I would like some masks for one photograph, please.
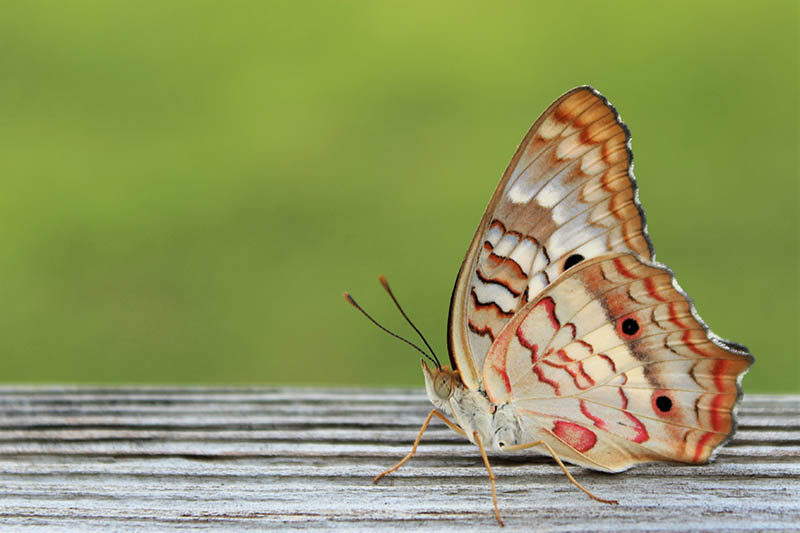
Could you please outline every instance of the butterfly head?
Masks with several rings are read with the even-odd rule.
[[[463,386],[459,376],[458,371],[453,371],[447,368],[439,367],[429,368],[424,359],[420,361],[421,363],[426,386],[426,391],[433,404],[440,408],[444,408],[449,400],[456,390]]]

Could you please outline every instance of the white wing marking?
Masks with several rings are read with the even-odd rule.
[[[495,255],[506,258],[510,254],[517,244],[519,240],[517,236],[513,234],[506,234],[500,241],[494,249],[493,252]]]
[[[538,246],[529,238],[525,238],[517,245],[508,257],[510,259],[516,262],[520,267],[527,277],[531,272],[531,264],[538,251]]]
[[[487,283],[477,280],[474,286],[475,294],[480,303],[485,303],[492,302],[496,304],[505,312],[510,312],[515,310],[517,303],[513,294],[508,289],[501,285],[494,283]]]

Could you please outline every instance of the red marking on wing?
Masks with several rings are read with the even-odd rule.
[[[646,441],[649,439],[649,435],[643,423],[637,418],[630,413],[626,411],[623,412],[627,417],[634,424],[635,428],[636,434],[633,438],[629,439],[633,442],[637,443],[641,443]]]
[[[542,362],[552,367],[561,369],[567,372],[572,378],[577,388],[583,390],[595,385],[595,381],[585,372],[582,362],[578,362],[578,373],[566,364],[561,364],[546,360]],[[581,386],[579,382],[579,373],[589,384],[585,386]]]
[[[600,353],[596,355],[607,361],[611,367],[613,372],[616,372],[616,366],[613,360],[608,356],[604,354]],[[626,382],[627,380],[627,376],[625,376]]]
[[[595,383],[594,379],[590,376],[586,372],[583,365],[583,361],[579,361],[578,363],[578,367],[580,372],[585,379],[589,382],[590,387],[595,385]]]
[[[619,392],[623,399],[623,413],[633,424],[635,433],[634,437],[624,436],[629,440],[636,443],[641,443],[649,440],[649,435],[643,423],[629,412],[624,410],[628,401],[620,387]],[[605,421],[591,413],[588,408],[585,401],[581,399],[580,406],[581,412],[588,418],[592,420],[595,426],[602,430],[611,431],[608,427]]]
[[[506,394],[511,394],[511,386],[509,378],[507,373],[506,366],[506,357],[504,353],[501,357],[493,357],[493,361],[492,366],[495,371],[500,375],[503,380]]]
[[[507,355],[510,343],[513,337],[510,331],[505,331],[498,334],[498,338],[493,341],[485,362],[489,367],[484,375],[487,376],[493,376],[492,372],[497,373],[497,377],[503,382],[503,391],[507,400],[510,394],[511,386],[507,371]],[[487,395],[491,402],[498,403],[498,396],[501,396],[501,389],[492,382],[486,382],[492,386],[487,386],[486,391]]]
[[[555,314],[555,303],[551,297],[546,297],[541,300],[535,307],[544,306],[553,327],[556,330],[560,329],[560,323]]]
[[[597,441],[597,437],[594,432],[582,426],[571,422],[556,420],[552,431],[555,435],[577,451],[581,453],[585,452],[594,447]]]
[[[561,349],[556,352],[556,353],[562,361],[567,362],[567,363],[574,362],[574,359],[570,357],[566,354],[565,350]]]
[[[588,348],[590,354],[593,353],[593,346],[587,342],[579,339],[576,342],[587,348]],[[575,330],[573,330],[573,339],[575,336]],[[573,327],[574,329],[574,324]]]
[[[618,387],[618,391],[622,399],[622,409],[626,409],[628,404],[628,399],[624,392],[622,387]]]
[[[506,372],[504,371],[500,374],[503,379],[506,394],[510,394],[511,392],[511,386],[509,378]]]
[[[686,329],[689,327],[683,323],[677,316],[676,308],[676,302],[670,303],[668,308],[670,317],[669,320],[678,327],[682,329]]]
[[[686,330],[682,336],[682,340],[687,347],[693,352],[699,355],[704,357],[708,357],[708,354],[699,349],[696,345],[691,339],[691,330]]]
[[[699,462],[702,453],[704,448],[708,442],[714,435],[711,431],[703,435],[699,440],[697,444],[695,454],[693,460],[695,462]]]
[[[711,413],[711,423],[713,431],[720,431],[722,427],[722,421],[720,416],[722,409],[722,403],[725,398],[725,394],[717,394],[712,401],[710,409]]]
[[[633,279],[638,278],[628,270],[623,264],[619,257],[613,260],[614,265],[619,273],[626,277]]]
[[[556,395],[559,396],[560,394],[560,385],[559,383],[548,378],[544,375],[544,371],[542,369],[538,364],[534,364],[532,368],[533,371],[541,382],[545,383],[553,387]]]
[[[524,332],[522,330],[522,324],[516,329],[516,336],[521,345],[531,351],[531,360],[534,365],[538,359],[538,345],[534,343],[529,342],[524,336]]]
[[[723,392],[725,388],[725,385],[722,378],[725,374],[728,367],[728,360],[721,359],[717,360],[712,369],[714,383],[718,392]]]
[[[586,405],[585,400],[580,400],[580,409],[583,414],[588,418],[593,421],[594,425],[600,429],[604,430],[608,430],[608,426],[606,425],[605,421],[598,417],[590,413]]]
[[[667,300],[661,295],[657,292],[657,288],[653,279],[654,278],[646,278],[644,281],[645,286],[649,295],[656,300],[663,302]]]

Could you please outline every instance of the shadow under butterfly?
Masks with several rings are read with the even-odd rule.
[[[503,526],[497,503],[495,479],[486,453],[528,450],[551,455],[572,483],[596,501],[618,503],[595,496],[572,477],[561,460],[604,472],[620,472],[642,462],[673,461],[697,464],[707,463],[736,430],[735,410],[741,395],[741,379],[754,360],[746,347],[716,337],[698,315],[689,296],[679,287],[671,270],[655,261],[633,174],[629,132],[608,100],[591,87],[582,85],[559,97],[533,124],[509,164],[486,209],[459,272],[451,300],[448,328],[448,348],[452,370],[442,366],[428,342],[405,314],[382,275],[382,285],[431,353],[381,326],[345,292],[346,299],[383,330],[413,346],[434,365],[422,364],[427,394],[435,407],[425,420],[408,456],[375,478],[376,483],[412,458],[428,424],[436,417],[478,446],[490,478],[496,520]]]

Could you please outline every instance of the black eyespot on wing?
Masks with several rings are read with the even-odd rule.
[[[584,256],[577,254],[571,254],[566,260],[564,264],[564,271],[565,271],[579,263],[584,260]]]
[[[671,410],[672,406],[672,401],[668,396],[664,396],[657,397],[655,402],[657,407],[660,411],[665,413]]]
[[[638,332],[639,328],[639,324],[635,319],[631,318],[626,318],[623,322],[621,327],[622,331],[625,335],[632,336]]]

